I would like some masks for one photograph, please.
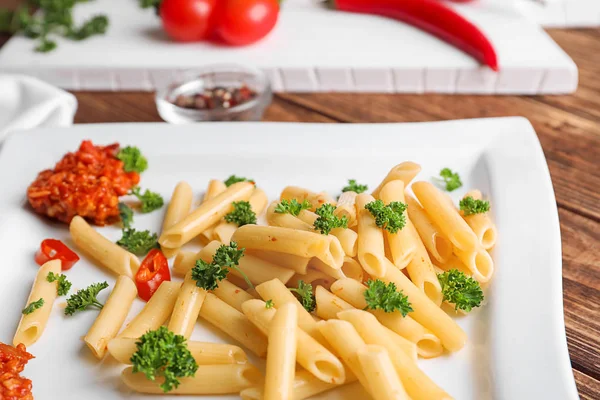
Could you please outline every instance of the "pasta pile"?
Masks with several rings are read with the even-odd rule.
[[[164,253],[175,258],[171,272],[184,282],[164,281],[139,314],[121,330],[137,292],[133,279],[140,264],[137,257],[103,237],[78,216],[70,224],[71,236],[79,249],[118,277],[107,302],[83,340],[99,360],[108,353],[123,364],[130,364],[139,337],[164,325],[172,332],[189,340],[198,319],[209,322],[242,346],[189,341],[186,345],[199,367],[193,377],[182,378],[171,394],[210,394],[239,393],[243,400],[304,399],[356,381],[376,400],[403,399],[424,400],[452,398],[418,367],[417,358],[431,358],[462,349],[468,337],[450,316],[437,273],[457,270],[482,283],[490,281],[495,266],[488,252],[496,242],[496,229],[487,212],[463,216],[447,195],[427,181],[412,182],[421,169],[416,163],[404,162],[394,167],[371,194],[346,191],[336,200],[329,195],[291,186],[284,189],[279,200],[269,204],[266,194],[251,181],[229,184],[211,179],[202,203],[192,212],[192,187],[183,181],[176,186],[165,216],[159,242]],[[40,269],[29,299],[44,298],[43,312],[23,316],[13,342],[29,346],[37,340],[44,330],[56,293],[45,278],[49,271],[60,272],[60,262],[50,261]],[[245,252],[238,265],[211,291],[198,286],[192,272],[198,259],[210,264],[221,246],[234,242]],[[368,307],[366,292],[374,280],[409,297],[410,313]],[[385,204],[399,202],[405,205],[403,227],[395,232],[383,228],[368,207],[379,199]],[[241,226],[223,219],[239,201],[247,201],[256,215],[266,213],[267,226],[248,224]],[[163,394],[160,384],[128,367],[122,373],[122,381],[133,390],[143,393]],[[326,235],[315,230],[319,216],[316,211],[326,203],[334,206],[334,215],[346,222],[347,227],[333,227]],[[289,289],[311,283],[317,308],[311,313]],[[266,376],[249,362],[245,350],[266,359]],[[298,212],[278,212],[282,200],[305,204]],[[198,253],[181,250],[188,242],[199,239],[205,245]],[[481,192],[471,191],[466,195],[481,200]],[[406,191],[410,183],[414,196]]]

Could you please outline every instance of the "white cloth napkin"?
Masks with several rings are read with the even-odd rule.
[[[30,129],[39,127],[68,126],[72,124],[77,105],[77,99],[71,94],[33,77],[13,74],[0,74],[0,142],[4,139],[7,134],[16,130]]]

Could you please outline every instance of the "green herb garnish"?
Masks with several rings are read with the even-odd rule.
[[[455,305],[455,310],[459,309],[466,312],[470,312],[473,307],[479,307],[484,298],[479,282],[456,269],[452,269],[437,276],[442,288],[443,300]]]
[[[142,173],[147,169],[148,165],[147,159],[140,152],[139,148],[131,146],[126,146],[128,147],[123,148],[117,153],[116,157],[124,163],[123,168],[125,172],[133,172]]]
[[[274,304],[272,299],[270,299],[266,301],[265,306],[266,309],[270,309],[274,307]]]
[[[211,264],[201,260],[197,260],[195,265],[192,270],[192,279],[196,280],[196,285],[206,290],[213,290],[217,288],[220,281],[225,279],[230,269],[234,269],[240,273],[250,288],[253,288],[254,286],[244,272],[238,267],[240,258],[243,257],[245,248],[238,249],[237,242],[230,242],[230,246],[222,245],[216,251]]]
[[[314,228],[319,231],[323,234],[328,235],[332,229],[339,228],[348,228],[348,220],[346,216],[343,216],[340,218],[334,214],[336,207],[328,203],[326,203],[317,208],[315,212],[318,216],[314,223]]]
[[[133,210],[128,206],[124,203],[120,202],[118,205],[119,213],[123,228],[127,229],[131,228],[131,226],[133,222]]]
[[[352,191],[358,194],[362,193],[368,190],[368,186],[366,185],[358,184],[356,180],[352,179],[351,179],[349,180],[348,181],[348,185],[343,188],[341,192],[345,192]]]
[[[367,304],[367,308],[374,310],[380,309],[387,313],[398,311],[405,317],[408,313],[413,311],[412,307],[407,296],[403,294],[403,292],[398,290],[395,284],[391,282],[386,285],[382,280],[369,280],[367,283],[367,288],[363,294]]]
[[[315,308],[315,300],[312,289],[312,285],[308,283],[304,283],[301,279],[298,284],[298,288],[290,288],[289,290],[297,295],[302,305],[308,312],[312,312]]]
[[[27,315],[31,314],[32,313],[36,310],[40,308],[44,305],[44,300],[45,299],[41,298],[36,301],[32,302],[26,307],[22,310],[22,314]]]
[[[241,182],[250,182],[254,184],[255,183],[253,179],[249,178],[241,177],[239,177],[235,175],[231,175],[229,178],[224,181],[225,185],[228,187],[236,183]]]
[[[466,216],[476,214],[485,213],[489,211],[490,205],[488,201],[482,200],[477,200],[470,196],[468,196],[460,200],[459,205],[460,209],[464,214]]]
[[[57,281],[57,292],[58,296],[62,296],[67,295],[72,285],[71,282],[67,280],[66,275],[62,274],[54,274],[51,270],[45,279],[49,282],[53,282]]]
[[[277,205],[274,211],[277,213],[283,214],[288,213],[295,216],[298,216],[302,210],[306,210],[311,209],[312,205],[308,200],[304,200],[301,204],[295,199],[290,200],[282,200]]]
[[[136,196],[141,203],[141,211],[144,213],[148,213],[160,208],[164,205],[164,201],[161,195],[157,193],[146,190],[142,195],[140,188],[136,187],[131,190],[130,194]]]
[[[257,218],[255,212],[252,210],[251,205],[248,201],[238,201],[232,203],[234,209],[224,217],[225,221],[228,222],[237,224],[239,226],[250,224],[257,224]]]
[[[93,284],[84,289],[79,290],[75,294],[71,295],[67,301],[67,305],[64,311],[65,315],[72,315],[79,311],[83,311],[89,307],[95,307],[99,309],[103,309],[103,304],[96,299],[99,292],[109,287],[107,282]]]
[[[439,182],[445,183],[445,189],[450,192],[461,187],[462,183],[458,173],[454,173],[451,169],[447,168],[443,168],[440,172],[440,178],[434,177],[433,179]]]
[[[139,231],[133,228],[129,229],[124,229],[122,232],[122,238],[117,241],[117,244],[133,254],[140,255],[144,255],[154,248],[159,248],[158,241],[158,235],[155,233],[151,234],[149,230]]]
[[[403,229],[406,223],[406,219],[405,212],[407,208],[407,204],[400,202],[392,202],[386,206],[382,200],[376,200],[365,205],[365,207],[374,217],[377,226],[390,232],[391,233],[396,233],[400,230]]]

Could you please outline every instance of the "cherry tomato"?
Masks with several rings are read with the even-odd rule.
[[[279,5],[277,0],[224,0],[223,4],[219,6],[217,21],[217,33],[223,41],[231,45],[240,46],[250,44],[259,40],[266,36],[275,26],[278,18],[279,10]]]
[[[164,30],[174,40],[183,42],[198,41],[207,37],[213,29],[214,9],[218,0],[163,0],[160,6],[159,12]]]
[[[145,301],[149,301],[149,300],[159,287],[163,281],[170,281],[171,279],[168,262],[163,253],[158,249],[153,249],[147,255],[140,266],[135,278],[135,282],[138,292],[139,297]]]
[[[41,242],[40,248],[35,256],[36,263],[41,266],[48,261],[57,259],[61,260],[61,270],[64,271],[68,270],[80,259],[78,255],[70,249],[63,243],[59,240],[55,239],[46,239]]]

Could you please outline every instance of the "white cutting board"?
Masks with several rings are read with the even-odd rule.
[[[538,2],[530,0],[516,0],[515,3],[518,11],[532,21],[536,22],[546,27],[596,27],[600,26],[600,0],[546,0],[544,5]]]
[[[60,41],[58,49],[48,54],[34,53],[31,39],[18,36],[11,39],[0,51],[0,71],[22,72],[34,75],[63,88],[77,90],[151,90],[163,84],[181,70],[216,63],[240,63],[263,68],[271,78],[275,91],[408,92],[507,94],[566,93],[576,90],[578,77],[576,65],[540,27],[518,15],[517,10],[497,4],[472,3],[457,9],[486,33],[497,49],[501,71],[494,73],[457,49],[408,25],[386,18],[331,11],[312,0],[290,0],[285,2],[276,28],[268,37],[255,45],[239,48],[226,47],[205,43],[180,44],[169,41],[161,30],[160,23],[152,10],[139,10],[136,0],[98,0],[75,7],[77,19],[100,13],[107,13],[110,18],[110,26],[106,35],[80,42]]]

